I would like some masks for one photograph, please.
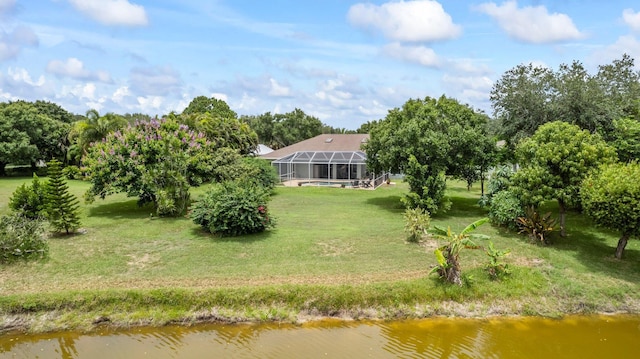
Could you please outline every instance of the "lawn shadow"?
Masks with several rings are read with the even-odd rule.
[[[116,219],[135,219],[148,218],[154,215],[155,210],[151,204],[140,206],[138,205],[137,200],[134,199],[120,202],[99,204],[92,206],[89,210],[89,216],[96,217],[106,217]]]
[[[451,202],[451,208],[447,211],[438,213],[432,217],[440,219],[461,218],[473,218],[478,219],[486,217],[488,216],[487,210],[479,206],[477,198],[453,196],[447,196]]]
[[[615,251],[620,234],[612,231],[596,227],[585,215],[575,212],[568,212],[566,220],[566,227],[567,237],[561,237],[558,232],[553,233],[549,250],[567,251],[575,253],[575,258],[591,270],[601,272],[612,277],[633,282],[640,282],[640,250],[632,247],[637,247],[631,238],[624,251],[622,260],[615,259]],[[552,213],[557,216],[557,210],[551,207]]]
[[[567,227],[567,237],[563,238],[556,234],[554,241],[551,245],[552,248],[562,251],[570,251],[575,252],[575,258],[579,260],[585,266],[592,270],[605,273],[610,276],[629,281],[636,282],[640,281],[640,249],[630,248],[628,243],[623,255],[622,260],[615,259],[615,253],[618,236],[615,236],[616,240],[612,243],[610,238],[613,234],[604,231],[600,231],[591,227]]]
[[[243,243],[253,243],[268,240],[273,234],[273,230],[268,230],[258,233],[251,234],[239,236],[222,236],[210,233],[205,231],[202,227],[198,226],[191,229],[191,234],[198,239],[207,240],[220,243],[232,242]]]
[[[386,210],[390,212],[397,213],[404,211],[404,207],[401,201],[401,196],[395,195],[388,196],[380,197],[375,197],[367,199],[366,202],[367,204],[376,206],[382,209]]]

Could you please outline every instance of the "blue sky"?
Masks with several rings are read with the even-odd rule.
[[[410,98],[446,95],[491,114],[489,93],[494,82],[507,70],[522,63],[532,63],[557,69],[559,64],[580,60],[591,72],[628,52],[640,65],[640,2],[623,0],[493,1],[426,0],[422,1],[273,0],[269,1],[229,0],[0,0],[0,101],[41,99],[54,102],[77,114],[94,108],[101,112],[163,114],[173,111],[181,112],[194,97],[202,95],[225,100],[239,114],[283,113],[298,108],[332,126],[355,129],[365,122],[384,118],[388,110],[400,106]]]

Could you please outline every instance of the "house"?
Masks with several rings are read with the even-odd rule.
[[[357,185],[362,180],[369,184],[376,177],[367,170],[366,161],[366,154],[360,148],[369,138],[369,134],[323,134],[260,156],[265,159],[271,160],[283,182],[328,184]],[[380,178],[380,183],[386,181],[387,177]]]

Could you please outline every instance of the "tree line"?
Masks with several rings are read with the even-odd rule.
[[[34,171],[37,165],[55,158],[66,165],[80,165],[83,156],[86,155],[91,144],[100,141],[109,134],[140,121],[150,121],[152,117],[143,113],[123,114],[110,113],[100,114],[96,109],[90,109],[84,114],[73,114],[54,103],[46,101],[19,101],[0,103],[0,176],[6,175],[6,165],[30,165]],[[273,114],[269,112],[259,115],[239,116],[222,100],[200,96],[193,99],[181,114],[173,112],[161,117],[175,119],[191,127],[205,132],[220,145],[229,145],[244,154],[254,151],[259,142],[276,149],[325,133],[355,133],[362,130],[350,130],[330,126],[299,109],[283,114]]]

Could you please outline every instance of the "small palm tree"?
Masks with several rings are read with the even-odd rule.
[[[459,255],[462,249],[476,249],[481,248],[471,239],[489,239],[486,235],[470,233],[490,219],[484,218],[470,224],[458,234],[452,232],[450,226],[446,230],[435,225],[429,232],[437,237],[448,240],[448,243],[436,249],[434,253],[438,262],[437,266],[433,268],[432,272],[438,273],[438,275],[446,281],[453,284],[462,285],[460,264],[459,263]]]

